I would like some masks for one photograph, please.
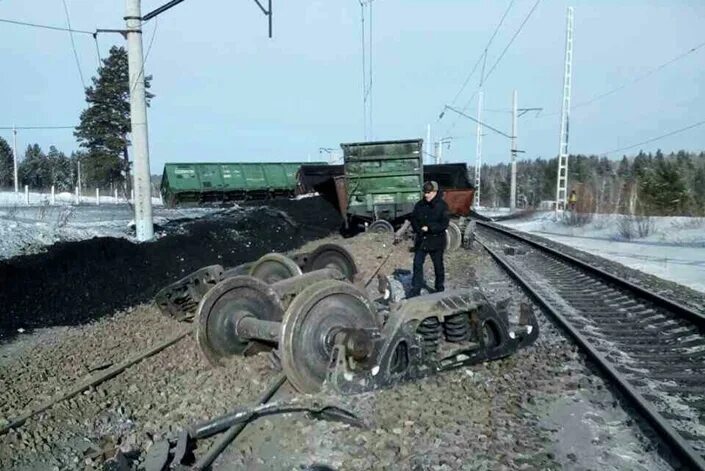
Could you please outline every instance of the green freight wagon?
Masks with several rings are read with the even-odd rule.
[[[169,207],[180,205],[197,205],[205,203],[217,203],[255,199],[263,199],[293,196],[296,190],[297,180],[296,176],[302,162],[275,162],[271,163],[165,163],[161,186],[161,192],[165,205]]]
[[[422,139],[386,141],[341,144],[344,156],[344,177],[338,179],[337,186],[339,202],[349,224],[355,221],[370,222],[374,225],[388,226],[397,224],[412,212],[414,205],[422,196],[423,172]]]

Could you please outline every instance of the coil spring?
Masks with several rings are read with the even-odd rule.
[[[416,332],[421,335],[423,339],[423,348],[425,354],[434,355],[437,353],[442,333],[442,328],[441,323],[437,317],[430,317],[423,320],[419,325]]]
[[[470,336],[470,320],[469,316],[463,313],[454,315],[444,318],[443,326],[446,339],[448,342],[459,343],[469,340]]]

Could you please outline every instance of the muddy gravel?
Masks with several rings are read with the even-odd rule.
[[[305,469],[315,464],[337,469],[491,470],[502,469],[671,469],[670,457],[659,453],[659,442],[623,407],[620,398],[595,373],[570,341],[538,312],[542,332],[536,344],[505,360],[469,367],[391,389],[342,398],[322,395],[319,399],[341,402],[361,416],[367,426],[360,428],[337,422],[314,420],[300,413],[255,420],[216,463],[214,469]],[[0,438],[0,469],[96,469],[119,450],[133,469],[141,467],[146,453],[159,439],[174,437],[183,426],[220,415],[236,406],[253,402],[275,376],[268,352],[232,360],[223,368],[209,367],[200,354],[193,334],[180,342],[128,369],[117,377],[57,405]],[[0,424],[36,405],[99,368],[119,362],[191,326],[161,316],[151,304],[142,304],[83,326],[43,329],[0,346]],[[447,288],[464,288],[478,283],[494,303],[510,297],[510,310],[514,315],[526,298],[483,252],[476,248],[447,255]],[[333,237],[307,244],[300,251],[331,240],[351,249],[362,272],[370,275],[390,250],[394,250],[381,272],[412,268],[407,244],[392,245],[390,237],[367,234],[348,239]],[[275,400],[283,400],[295,394],[285,387]],[[195,454],[201,455],[211,442],[202,442]],[[427,262],[427,281],[432,275],[431,265]]]

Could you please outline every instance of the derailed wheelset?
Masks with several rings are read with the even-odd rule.
[[[283,303],[281,295],[274,287],[248,276],[224,280],[205,295],[199,306],[198,343],[208,359],[217,365],[223,356],[242,354],[251,342],[277,345],[283,371],[292,385],[301,392],[312,393],[321,390],[325,385],[342,394],[352,394],[387,387],[451,369],[505,357],[534,342],[538,335],[538,325],[532,312],[524,311],[517,327],[510,328],[506,313],[497,310],[475,289],[438,293],[406,300],[389,310],[377,309],[364,290],[334,275],[335,269],[326,274],[318,273],[318,281],[297,283],[299,289]]]
[[[253,262],[242,264],[226,270],[220,265],[213,265],[202,268],[160,290],[155,297],[155,303],[164,315],[180,320],[188,319],[194,316],[197,307],[204,295],[220,281],[240,275],[249,275],[270,284],[321,269],[329,268],[338,270],[347,279],[352,281],[358,271],[352,255],[342,246],[330,243],[321,245],[311,252],[295,254],[292,259],[277,253],[266,254]]]

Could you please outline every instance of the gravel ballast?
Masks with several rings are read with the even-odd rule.
[[[324,464],[336,469],[494,470],[499,469],[671,469],[670,462],[656,451],[660,443],[651,437],[648,429],[625,410],[619,398],[585,361],[574,345],[538,311],[541,333],[536,344],[507,359],[450,372],[392,389],[343,398],[321,397],[342,402],[357,413],[368,425],[361,429],[335,422],[314,421],[301,414],[271,417],[253,422],[216,463],[215,469],[303,469],[301,465]],[[184,426],[219,415],[234,407],[253,402],[275,376],[267,352],[230,360],[225,368],[213,368],[204,361],[193,335],[140,363],[115,378],[54,407],[0,438],[0,469],[94,469],[120,450],[136,470],[151,446],[162,438],[174,436]],[[160,315],[151,304],[141,304],[82,326],[45,329],[0,346],[0,420],[6,420],[39,403],[100,367],[121,361],[168,338],[187,326]],[[510,298],[509,311],[515,316],[521,302],[530,302],[484,252],[477,248],[447,254],[447,289],[469,287],[478,282],[493,303]],[[309,250],[321,242],[336,241],[351,249],[361,270],[369,275],[392,247],[388,237],[368,234],[346,239],[335,237],[309,243],[298,250]],[[399,244],[382,270],[411,269],[411,257],[406,244]],[[195,453],[202,454],[211,442],[205,441]],[[427,281],[433,271],[427,261]],[[283,398],[294,393],[284,389]]]

